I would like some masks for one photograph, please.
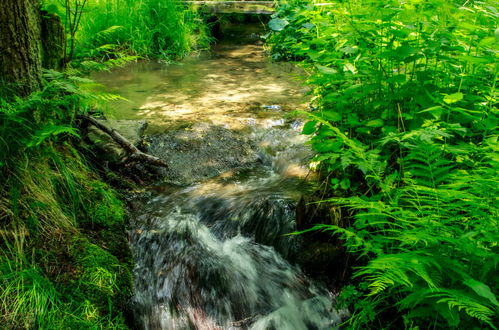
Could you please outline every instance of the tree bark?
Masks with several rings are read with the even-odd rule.
[[[0,19],[0,83],[5,84],[12,89],[14,93],[21,96],[25,96],[39,89],[41,85],[42,56],[41,37],[41,24],[38,0],[1,0]]]
[[[42,56],[42,66],[46,69],[59,70],[63,69],[65,53],[64,51],[65,43],[65,34],[61,19],[58,15],[41,11],[41,16],[42,14],[41,29],[42,47],[43,51]]]

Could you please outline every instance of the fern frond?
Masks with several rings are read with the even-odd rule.
[[[450,309],[455,308],[459,311],[463,310],[470,316],[485,322],[490,323],[492,318],[495,314],[493,310],[481,303],[470,297],[466,292],[458,290],[445,289],[440,289],[440,290],[429,295],[438,299],[437,303],[444,303],[448,305]]]
[[[427,143],[423,141],[418,141],[418,143],[408,149],[408,153],[404,158],[404,162],[406,165],[406,169],[416,180],[419,185],[436,188],[442,183],[446,181],[453,167],[451,163],[444,156],[441,150],[435,144]]]

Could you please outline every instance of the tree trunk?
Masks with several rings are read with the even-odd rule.
[[[43,68],[57,70],[63,69],[64,59],[65,35],[64,28],[61,22],[61,18],[57,15],[42,11],[41,33],[43,54],[42,59],[42,64]]]
[[[42,52],[41,41],[41,31],[40,14],[38,0],[1,0],[0,21],[0,83],[5,84],[12,89],[14,93],[21,96],[25,96],[40,88],[41,82],[41,56]]]

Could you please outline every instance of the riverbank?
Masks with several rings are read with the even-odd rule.
[[[46,146],[39,151],[29,151],[29,159],[16,157],[18,171],[7,171],[6,166],[2,167],[2,183],[0,217],[3,222],[0,261],[0,268],[2,325],[8,328],[70,329],[101,327],[121,329],[126,328],[127,309],[132,291],[132,262],[125,231],[126,211],[119,194],[108,186],[70,144],[59,146]]]

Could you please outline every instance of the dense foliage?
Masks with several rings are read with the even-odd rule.
[[[499,8],[495,1],[393,0],[360,0],[323,3],[311,1],[287,1],[269,23],[274,32],[269,39],[274,59],[303,60],[309,74],[308,82],[313,88],[314,111],[309,114],[311,120],[304,126],[304,133],[311,135],[310,143],[317,153],[313,165],[318,166],[329,187],[330,198],[323,202],[343,206],[340,224],[321,224],[313,228],[340,236],[349,251],[358,257],[352,285],[344,288],[340,298],[353,314],[348,324],[354,328],[374,327],[495,328],[499,307],[496,295],[499,285],[497,278],[499,232],[498,223],[499,164],[497,91],[499,35],[498,26]]]
[[[68,38],[67,47],[67,55],[70,60],[77,58],[81,61],[87,59],[125,61],[130,59],[129,55],[158,57],[168,60],[173,57],[185,55],[194,48],[205,47],[209,44],[210,40],[206,25],[199,13],[186,7],[180,2],[172,0],[112,0],[108,1],[88,0],[44,0],[44,9],[51,13],[55,13],[62,17]],[[89,65],[92,63],[83,63]]]

